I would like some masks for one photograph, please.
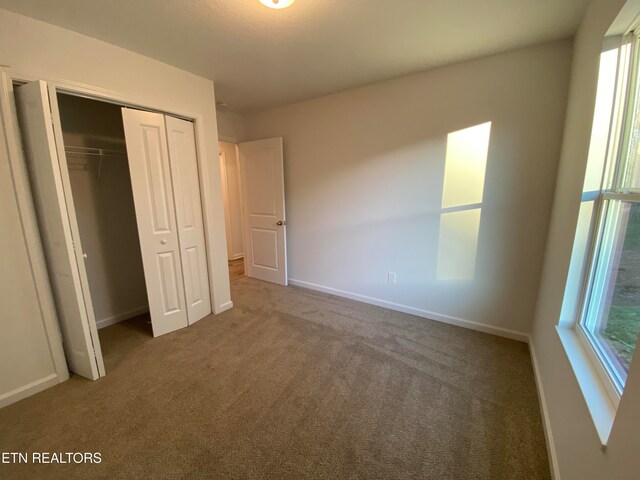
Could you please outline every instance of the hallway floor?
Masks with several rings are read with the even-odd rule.
[[[228,261],[229,269],[230,281],[234,281],[245,276],[244,265],[244,261],[243,257],[238,259]]]

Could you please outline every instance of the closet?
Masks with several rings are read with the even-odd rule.
[[[148,312],[149,308],[132,191],[121,110],[117,105],[64,94],[57,94],[68,171],[93,307],[97,327],[101,328]]]
[[[17,113],[42,244],[69,370],[93,380],[106,374],[97,329],[148,312],[154,337],[189,325],[212,312],[194,127],[192,122],[161,113],[140,110],[98,100],[57,92],[42,80],[14,86]]]

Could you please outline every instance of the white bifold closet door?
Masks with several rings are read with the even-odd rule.
[[[169,116],[165,116],[175,200],[179,242],[182,261],[188,320],[190,325],[212,312],[211,306],[201,199],[196,150],[194,124],[190,122]]]
[[[51,103],[47,84],[41,80],[18,86],[15,91],[17,111],[31,187],[52,291],[62,335],[65,354],[69,370],[84,377],[94,380],[105,374],[104,367],[83,259],[78,229],[75,216],[68,173],[65,163],[59,116],[51,111],[56,105],[55,91],[51,91]]]
[[[154,337],[185,327],[211,312],[199,188],[193,129],[178,124],[177,130],[181,133],[172,133],[170,154],[165,115],[123,108],[122,112],[137,221]],[[172,125],[174,120],[166,117]]]

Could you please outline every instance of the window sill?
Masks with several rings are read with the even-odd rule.
[[[616,407],[611,400],[605,387],[597,371],[576,332],[571,328],[559,326],[556,329],[579,385],[598,434],[603,451],[606,447],[616,411]]]

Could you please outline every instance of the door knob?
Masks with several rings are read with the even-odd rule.
[[[163,246],[164,245],[167,243],[167,240],[165,239],[161,239],[160,242]]]
[[[277,223],[277,227],[278,226],[286,225],[286,220],[285,222],[281,221],[278,221]]]

